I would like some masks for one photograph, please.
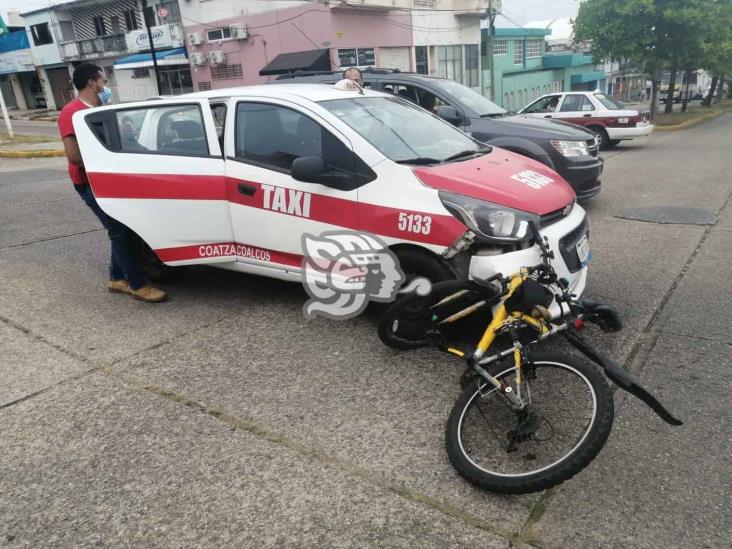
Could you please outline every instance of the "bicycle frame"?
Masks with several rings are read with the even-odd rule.
[[[469,366],[504,395],[514,407],[522,410],[526,405],[521,396],[521,387],[524,383],[524,377],[522,371],[523,360],[522,353],[523,346],[514,333],[512,348],[488,357],[484,355],[490,348],[501,331],[513,325],[524,323],[536,329],[540,335],[548,334],[551,330],[543,320],[518,312],[509,313],[505,306],[506,300],[517,291],[528,277],[528,271],[524,270],[512,275],[508,284],[507,290],[499,305],[494,312],[492,320],[486,328],[473,353],[466,358],[466,353],[448,346],[445,351],[466,360]],[[513,353],[516,372],[516,384],[517,390],[515,395],[512,388],[489,374],[481,365],[489,363],[509,355]],[[452,315],[442,322],[449,324],[470,315],[483,305],[484,301],[466,308]],[[458,294],[454,294],[444,299],[441,303],[448,301]]]

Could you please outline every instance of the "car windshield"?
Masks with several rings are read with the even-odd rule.
[[[479,116],[493,116],[506,114],[507,111],[472,89],[464,85],[451,80],[443,79],[430,80],[431,84],[442,91],[447,95],[454,97],[458,101],[473,111]]]
[[[387,157],[396,162],[429,164],[455,160],[487,151],[465,134],[448,123],[416,106],[396,98],[378,97],[364,97],[324,101],[320,104],[348,125]]]
[[[594,93],[595,97],[609,110],[620,110],[624,108],[623,104],[613,99],[602,93]]]

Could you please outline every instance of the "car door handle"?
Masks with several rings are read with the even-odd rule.
[[[548,114],[543,116],[546,118],[550,118],[553,116],[550,114]]]
[[[237,185],[238,191],[239,193],[248,196],[253,196],[256,192],[256,187],[252,185],[244,184],[239,184]]]
[[[592,116],[590,113],[586,113],[588,114],[583,114],[583,118],[584,117],[588,118]]]

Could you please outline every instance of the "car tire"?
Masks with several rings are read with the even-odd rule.
[[[394,250],[399,262],[400,266],[406,277],[405,285],[413,278],[419,276],[427,278],[430,282],[435,283],[456,279],[455,275],[435,257],[431,257],[427,253],[417,250],[408,248]]]
[[[162,284],[179,282],[185,276],[186,266],[174,267],[165,264],[160,260],[152,249],[140,238],[139,249],[139,258],[141,267],[143,272],[149,281]]]
[[[608,140],[607,147],[607,149],[611,149],[615,147],[619,144],[621,140]]]
[[[601,150],[605,150],[609,148],[609,143],[610,141],[607,133],[605,129],[600,126],[591,126],[587,128],[594,133],[598,141],[599,149]]]

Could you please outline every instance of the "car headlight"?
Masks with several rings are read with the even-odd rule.
[[[505,207],[485,201],[443,191],[439,191],[439,196],[446,209],[475,233],[484,238],[505,242],[519,242],[528,240],[532,237],[529,222],[533,221],[538,225],[540,217],[526,212]]]
[[[591,155],[585,141],[573,141],[551,140],[550,143],[559,153],[566,157],[571,157],[586,156]]]

